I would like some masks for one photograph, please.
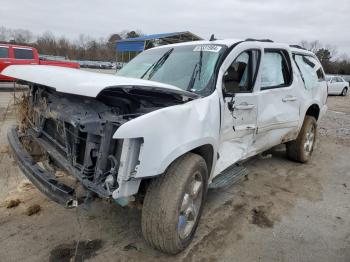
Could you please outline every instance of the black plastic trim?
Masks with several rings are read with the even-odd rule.
[[[75,200],[74,194],[75,190],[72,188],[60,182],[55,178],[54,174],[48,172],[41,168],[32,158],[28,153],[19,140],[19,136],[17,132],[16,127],[12,127],[7,134],[9,144],[12,150],[20,168],[28,179],[44,194],[49,198],[57,203],[69,208]]]

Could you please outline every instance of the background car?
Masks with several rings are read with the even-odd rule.
[[[27,46],[14,45],[6,44],[0,44],[0,72],[7,67],[11,65],[45,65],[65,67],[74,68],[80,68],[80,66],[77,62],[68,61],[63,57],[57,57],[53,60],[54,56],[39,56],[37,49],[33,47]],[[10,81],[14,81],[15,79],[5,76],[0,74],[0,80],[5,82]]]
[[[349,82],[345,81],[342,77],[338,76],[326,76],[326,77],[328,84],[328,94],[335,95],[339,95],[346,96],[349,89]]]

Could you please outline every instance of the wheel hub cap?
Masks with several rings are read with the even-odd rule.
[[[311,127],[308,131],[306,135],[306,139],[304,145],[304,149],[307,154],[310,154],[312,151],[314,143],[315,134],[314,130],[314,126],[311,126]]]
[[[195,173],[190,180],[182,200],[182,203],[180,209],[180,213],[178,221],[178,231],[181,239],[184,239],[190,235],[195,224],[198,216],[199,210],[201,206],[202,200],[202,191],[203,184],[202,177],[200,173]]]

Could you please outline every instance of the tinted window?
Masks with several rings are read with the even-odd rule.
[[[14,55],[15,59],[34,59],[34,57],[33,50],[31,49],[14,48],[13,51],[14,49]]]
[[[0,58],[8,58],[9,56],[9,48],[5,47],[0,47]]]
[[[343,82],[343,79],[341,77],[337,77],[337,82]]]
[[[296,55],[295,54],[294,59],[299,69],[306,88],[306,89],[310,89],[318,86],[318,82],[320,81],[324,81],[325,79],[321,64],[314,58],[310,56],[300,55]]]
[[[289,85],[291,81],[291,73],[290,64],[288,60],[287,61],[288,54],[285,54],[284,51],[266,51],[264,55],[263,63],[262,67],[261,88],[262,89],[281,87]]]
[[[260,51],[256,50],[250,50],[245,52],[244,52],[237,57],[225,73],[223,79],[223,87],[226,93],[248,92],[252,91],[256,76],[260,55]]]

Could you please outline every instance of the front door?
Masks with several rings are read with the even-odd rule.
[[[248,154],[252,147],[254,140],[257,124],[258,101],[257,96],[253,91],[258,68],[258,64],[260,60],[260,50],[256,49],[251,49],[247,50],[241,50],[241,52],[232,58],[233,62],[228,63],[228,67],[225,71],[222,81],[222,87],[224,95],[224,103],[222,111],[221,138],[218,154],[218,159],[214,175],[216,175],[237,161],[242,159]]]

